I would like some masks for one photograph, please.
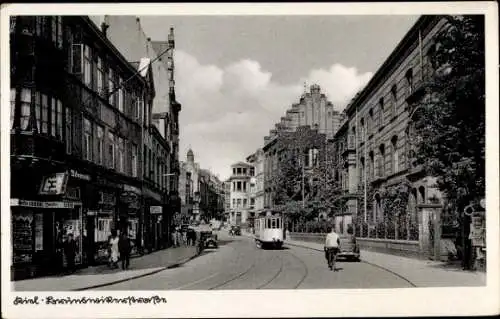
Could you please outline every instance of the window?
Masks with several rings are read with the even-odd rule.
[[[44,134],[48,134],[48,128],[49,122],[48,118],[49,110],[49,102],[50,100],[46,94],[42,94],[42,122],[41,133]]]
[[[88,119],[84,118],[84,122],[83,124],[84,128],[83,141],[83,148],[82,146],[83,158],[84,160],[91,161],[92,159],[92,125],[90,121]]]
[[[374,174],[374,156],[373,151],[370,151],[369,156],[369,164],[367,174],[368,178],[369,176],[368,180],[371,180],[373,178]]]
[[[317,149],[310,149],[309,152],[310,162],[309,160],[310,166],[311,167],[316,167],[318,164],[318,158],[319,150]]]
[[[361,130],[360,132],[360,136],[362,141],[365,141],[366,136],[365,135],[366,131],[365,130],[365,123],[364,118],[361,118],[360,123]]]
[[[378,176],[381,177],[385,176],[386,171],[385,162],[385,145],[383,144],[381,144],[379,148],[379,172]]]
[[[56,119],[57,117],[56,129],[57,127],[56,135],[58,139],[62,139],[63,137],[63,126],[62,115],[63,117],[62,110],[62,102],[59,100],[57,100]]]
[[[236,168],[233,168],[233,175],[236,175]]]
[[[373,109],[370,109],[369,112],[369,119],[367,124],[368,128],[368,134],[370,135],[374,132],[372,132],[374,124],[373,111]]]
[[[242,184],[239,180],[237,183],[237,188],[236,189],[237,191],[241,191],[242,189]]]
[[[91,50],[89,46],[85,45],[84,46],[83,69],[84,74],[83,75],[83,80],[85,84],[89,87],[92,87],[92,61]]]
[[[67,154],[71,154],[72,150],[72,110],[68,107],[65,108],[66,114],[65,112],[66,119],[65,124],[65,128],[66,134],[65,132],[66,144],[66,152]]]
[[[21,99],[21,127],[20,125],[21,130],[25,130],[28,129],[30,115],[31,105],[31,89],[22,88],[20,97]]]
[[[137,168],[138,150],[137,145],[133,144],[132,145],[132,158],[131,162],[132,168],[132,175],[133,177],[137,177]]]
[[[52,37],[52,41],[55,45],[57,43],[58,35],[57,36],[58,18],[60,17],[54,16],[52,17],[51,18],[51,25]]]
[[[104,144],[104,131],[102,127],[101,126],[97,126],[97,163],[102,165],[103,164]]]
[[[247,206],[247,199],[243,199],[243,208],[246,208]]]
[[[108,84],[108,89],[109,99],[109,103],[114,106],[115,104],[115,96],[114,92],[115,88],[115,74],[112,68],[109,69]]]
[[[61,16],[57,16],[57,47],[60,49],[64,48],[63,47],[63,29],[62,18]]]
[[[120,137],[118,137],[118,171],[123,173],[125,171],[124,166],[124,154],[125,150],[124,139]]]
[[[405,75],[408,87],[408,94],[411,94],[413,91],[413,84],[414,86],[413,79],[413,73],[411,67],[406,73],[406,75]]]
[[[382,96],[379,100],[379,108],[378,125],[380,129],[384,124],[384,99]]]
[[[109,131],[108,136],[108,143],[109,141],[108,148],[108,166],[113,169],[115,168],[115,137],[113,133]]]
[[[118,110],[121,112],[123,112],[124,96],[124,94],[123,81],[121,77],[119,77],[118,88]]]
[[[391,93],[392,101],[390,109],[390,114],[391,118],[395,116],[396,115],[395,110],[396,112],[397,102],[397,86],[395,85],[393,85],[391,89]]]
[[[237,208],[240,208],[241,206],[241,199],[237,199]]]
[[[144,107],[144,99],[142,93],[139,93],[139,94],[136,99],[136,103],[135,118],[138,120],[142,119],[141,118],[142,111]]]
[[[233,197],[232,202],[233,207],[237,206],[236,205],[236,198],[235,200]]]
[[[392,156],[391,160],[392,164],[392,173],[397,173],[399,170],[399,157],[397,145],[397,136],[395,136],[391,139],[392,151]]]
[[[11,126],[9,127],[13,128],[14,123],[15,111],[15,105],[16,91],[13,87],[10,91],[10,95],[11,111],[10,116]],[[11,21],[15,19],[11,17]]]
[[[97,91],[100,96],[104,96],[105,93],[104,88],[105,84],[104,82],[105,78],[104,77],[104,70],[103,61],[101,57],[97,57]]]
[[[51,135],[55,137],[56,135],[56,121],[57,117],[56,116],[56,112],[57,102],[55,98],[49,98],[50,103],[51,107],[50,126],[51,131]]]

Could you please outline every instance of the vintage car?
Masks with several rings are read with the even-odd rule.
[[[241,234],[241,230],[240,226],[231,226],[229,233],[234,236],[240,236]]]
[[[338,254],[337,255],[338,258],[342,258],[351,259],[356,261],[360,261],[360,251],[359,246],[354,236],[350,235],[346,235],[348,236],[340,236],[340,250]]]

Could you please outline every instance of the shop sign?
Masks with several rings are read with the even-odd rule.
[[[37,208],[69,208],[71,209],[76,207],[77,206],[81,206],[81,202],[65,202],[59,201],[47,202],[41,201],[27,200],[15,199],[11,199],[11,206],[19,206]]]
[[[99,192],[100,197],[99,204],[110,205],[115,205],[115,198],[114,194],[100,191],[102,192]]]
[[[78,187],[68,187],[66,191],[65,197],[69,199],[78,200],[80,200],[80,188]]]
[[[58,173],[46,176],[42,179],[42,183],[38,194],[45,195],[58,195],[64,193],[66,186],[67,182],[67,178],[68,178],[66,173]]]
[[[91,179],[90,175],[77,172],[76,170],[71,169],[70,172],[71,177],[72,177],[83,180],[90,181],[91,181]]]
[[[150,214],[162,214],[162,207],[160,206],[150,206]]]

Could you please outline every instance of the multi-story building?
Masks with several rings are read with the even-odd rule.
[[[169,233],[174,215],[180,213],[180,199],[178,195],[179,176],[178,149],[178,114],[180,110],[180,105],[175,98],[175,91],[173,53],[175,46],[175,41],[172,27],[170,28],[166,42],[153,42],[143,31],[139,18],[132,16],[107,16],[90,16],[95,24],[101,26],[103,33],[119,51],[141,71],[146,71],[148,67],[152,71],[144,75],[151,75],[155,93],[151,109],[145,116],[149,122],[145,123],[143,138],[144,160],[146,167],[143,193],[145,197],[146,227],[141,227],[145,235],[156,237],[170,238]],[[160,191],[151,189],[148,185],[152,175],[158,175],[165,188]],[[166,143],[158,143],[160,148],[153,147],[155,137],[163,139]],[[162,234],[155,234],[158,230]],[[155,60],[154,64],[149,62]]]
[[[76,263],[82,265],[91,264],[104,254],[109,230],[114,229],[127,232],[138,247],[144,247],[139,225],[145,220],[141,194],[143,163],[142,135],[149,119],[146,115],[150,113],[155,93],[149,66],[144,73],[122,55],[88,17],[74,16],[18,16],[11,18],[11,176],[13,264],[14,277],[35,275],[57,270],[65,263],[62,251],[62,242],[69,233],[73,234],[77,242]],[[152,188],[160,193],[162,185],[154,182]]]
[[[224,219],[225,221],[229,221],[230,217],[231,205],[231,182],[228,180],[227,180],[223,182],[224,194]]]
[[[274,128],[270,130],[269,135],[264,138],[264,145],[281,131],[295,131],[298,127],[307,126],[317,129],[319,133],[324,134],[329,138],[332,138],[334,134],[339,128],[341,119],[339,111],[335,109],[333,104],[328,100],[326,95],[322,93],[319,85],[315,84],[310,86],[310,91],[303,94],[300,98],[299,103],[295,103],[286,111],[286,115],[280,119],[280,122],[276,123]]]
[[[200,212],[199,203],[200,205],[200,181],[199,183],[200,168],[199,163],[195,162],[194,153],[190,148],[187,153],[186,161],[180,163],[181,171],[181,181],[179,187],[179,191],[182,202],[182,214],[183,218],[187,218],[189,220],[199,220]]]
[[[247,157],[246,161],[251,164],[254,168],[255,176],[251,179],[250,190],[250,208],[255,214],[257,216],[263,212],[264,208],[264,153],[262,149],[258,149],[255,153]]]
[[[250,183],[251,179],[254,175],[254,167],[247,163],[239,162],[231,165],[232,173],[228,181],[231,183],[230,204],[230,225],[247,226],[249,215],[250,207]]]
[[[342,175],[347,183],[346,190],[350,197],[348,213],[356,224],[356,230],[361,237],[369,237],[383,239],[405,241],[399,245],[402,249],[422,252],[432,250],[432,225],[439,213],[443,200],[434,184],[435,180],[424,173],[421,168],[415,165],[414,159],[412,116],[414,106],[425,94],[425,83],[434,73],[429,57],[435,45],[433,38],[445,24],[445,20],[438,16],[422,16],[409,31],[363,90],[357,95],[346,108],[347,118],[335,137],[333,142],[338,150],[339,159],[343,164]],[[384,211],[384,190],[399,185],[409,184],[409,197],[406,213],[391,217],[391,212]]]

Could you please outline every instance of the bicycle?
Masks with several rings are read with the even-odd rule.
[[[329,269],[332,270],[337,271],[337,268],[335,267],[337,256],[339,249],[338,247],[325,247],[325,253]]]

